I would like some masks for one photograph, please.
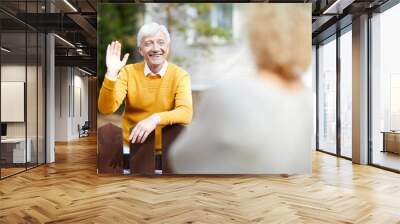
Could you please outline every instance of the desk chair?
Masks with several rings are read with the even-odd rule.
[[[90,125],[89,121],[85,121],[84,125],[80,126],[80,124],[78,124],[78,128],[79,138],[82,137],[87,137],[89,134]]]

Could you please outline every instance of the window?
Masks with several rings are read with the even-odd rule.
[[[197,16],[192,17],[192,21],[189,22],[185,25],[191,27],[190,23],[194,25],[189,29],[187,29],[186,34],[187,35],[186,42],[193,45],[204,44],[213,44],[222,45],[227,43],[232,38],[233,22],[233,11],[234,9],[232,3],[220,3],[218,4],[215,3],[211,4],[207,4],[205,5],[199,4],[190,9],[189,8],[187,13],[197,15]]]
[[[318,145],[319,149],[328,152],[332,153],[336,153],[336,42],[335,37],[332,37],[330,41],[319,46],[318,51],[319,68],[318,75],[319,73],[318,82],[318,96],[319,106],[318,110],[319,116],[318,129],[319,131],[318,136]]]
[[[340,122],[341,120],[340,130],[341,148],[340,146],[341,155],[347,157],[352,158],[352,36],[351,27],[348,28],[351,30],[345,30],[343,34],[340,37]]]
[[[372,47],[371,52],[372,63],[371,84],[371,107],[372,109],[371,114],[372,126],[371,124],[372,144],[372,164],[379,165],[393,169],[400,170],[400,140],[400,133],[397,132],[400,128],[400,63],[398,55],[400,51],[400,33],[398,30],[398,23],[400,20],[400,5],[397,5],[379,14],[375,14],[371,20]]]

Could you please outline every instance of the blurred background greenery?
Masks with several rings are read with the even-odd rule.
[[[140,21],[143,21],[144,5],[140,4],[99,4],[98,13],[98,29],[97,33],[98,45],[97,59],[98,63],[97,74],[98,85],[97,92],[97,97],[107,69],[106,66],[105,60],[107,45],[116,39],[122,43],[122,52],[129,52],[130,56],[127,63],[133,63],[140,60],[141,56],[135,49],[136,47],[136,34],[140,26]],[[123,110],[123,106],[117,111]]]
[[[130,53],[128,63],[135,63],[143,60],[137,49],[136,35],[144,20],[158,22],[166,26],[172,36],[179,36],[186,42],[189,47],[197,50],[196,53],[202,53],[204,57],[211,57],[212,53],[211,49],[213,45],[230,41],[232,37],[232,21],[224,18],[228,16],[232,18],[232,4],[228,3],[158,3],[137,4],[133,3],[127,4],[104,3],[99,5],[98,10],[98,72],[98,92],[103,81],[106,70],[105,61],[105,57],[107,45],[112,41],[117,40],[122,43],[122,55],[126,53]],[[179,54],[172,49],[168,60],[179,65],[184,67],[190,65],[189,57]],[[215,9],[218,8],[217,18],[213,20],[209,19],[216,16]],[[123,110],[123,104],[118,111],[120,114]]]

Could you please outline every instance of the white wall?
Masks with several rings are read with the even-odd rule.
[[[8,65],[2,65],[1,68],[1,80],[4,81],[20,81],[25,82],[25,76],[26,72],[25,69],[26,69],[25,65],[20,65],[16,64],[14,65],[10,64]],[[25,122],[7,122],[7,137],[25,137]],[[5,110],[8,108],[1,108],[1,110]]]
[[[80,72],[81,71],[75,69],[74,72],[74,83],[73,81],[74,90],[73,94],[72,99],[74,99],[74,106],[72,109],[72,113],[71,126],[72,128],[70,134],[73,138],[77,138],[79,134],[77,128],[78,124],[83,125],[85,121],[88,121],[88,77],[86,76],[83,77],[84,74]]]
[[[31,65],[25,66],[25,64],[5,64],[1,66],[2,81],[8,81],[15,82],[13,81],[24,82],[26,85],[26,106],[21,107],[19,112],[23,113],[26,111],[27,116],[26,121],[18,122],[7,122],[7,137],[12,138],[24,138],[25,134],[29,140],[31,150],[32,160],[34,163],[38,157],[40,163],[44,163],[44,133],[45,135],[44,127],[45,123],[44,116],[44,83],[42,70],[41,66],[36,67]],[[13,110],[10,108],[4,107],[0,110]],[[10,113],[14,113],[11,111],[6,111]],[[2,97],[8,97],[3,95]],[[37,158],[37,153],[39,154]]]
[[[68,101],[68,83],[69,85],[68,78],[67,73],[68,67],[56,67],[55,70],[55,112],[55,141],[67,141],[67,119],[64,117],[68,116],[68,103],[65,101]],[[66,95],[67,97],[63,96]]]
[[[75,68],[69,67],[56,67],[55,100],[55,124],[56,126],[55,141],[68,141],[79,138],[78,134],[78,124],[83,125],[88,119],[88,78],[81,72]]]
[[[26,68],[27,70],[29,75],[35,68],[35,74],[36,72],[36,67],[30,66],[25,67],[25,65],[11,64],[7,64],[9,65],[2,65],[1,68],[1,81],[15,81],[24,82],[26,83],[25,77],[26,73]],[[10,137],[25,137],[25,122],[7,122],[7,136]],[[32,96],[36,96],[36,88],[34,93],[27,93],[28,98],[32,98]],[[29,113],[28,114],[28,122],[34,119],[29,115],[33,115]],[[7,108],[0,108],[3,110],[7,110]],[[28,102],[29,102],[33,100],[28,100]],[[31,128],[31,125],[27,126]]]

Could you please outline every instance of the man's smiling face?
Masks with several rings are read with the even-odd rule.
[[[169,51],[169,44],[165,35],[162,31],[160,31],[153,36],[149,36],[143,37],[139,50],[140,54],[143,56],[145,61],[148,65],[150,67],[162,65],[165,61],[168,55]]]

